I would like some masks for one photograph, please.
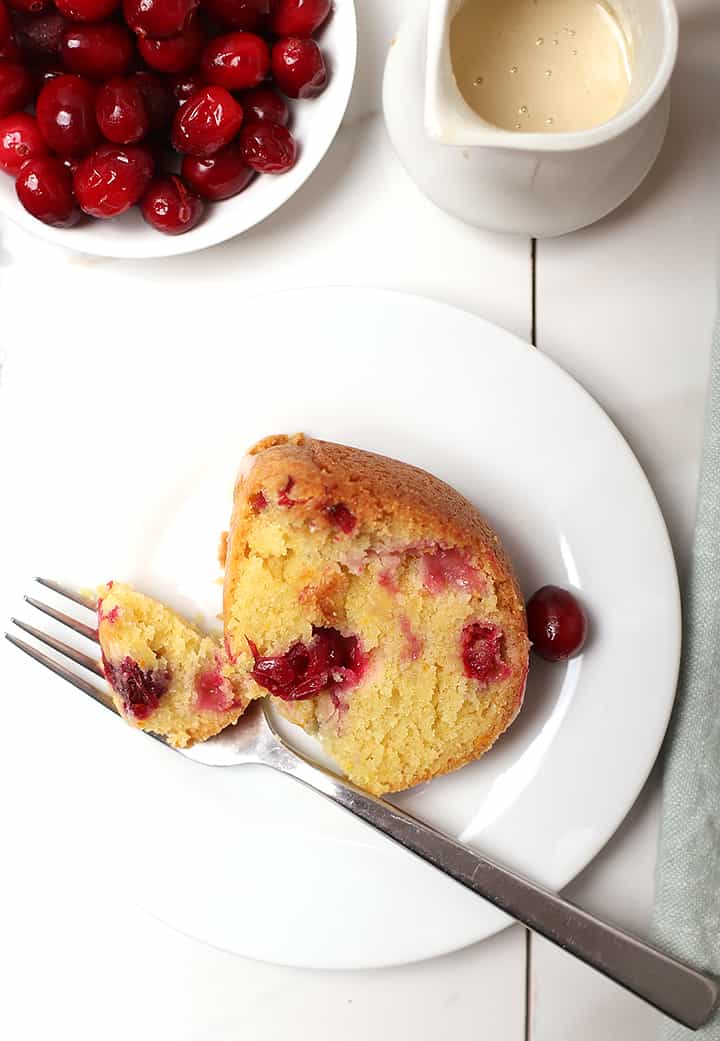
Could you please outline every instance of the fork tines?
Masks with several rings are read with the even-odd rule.
[[[16,647],[53,672],[90,696],[104,706],[116,712],[108,689],[95,684],[59,660],[47,654],[42,650],[10,633],[5,633],[6,638]],[[12,623],[23,632],[56,651],[60,655],[104,680],[104,672],[100,660],[77,649],[38,628],[16,618],[11,618]],[[37,599],[25,596],[25,602],[94,644],[98,644],[97,629]],[[93,598],[48,579],[36,578],[36,582],[88,610],[94,611],[97,605]]]

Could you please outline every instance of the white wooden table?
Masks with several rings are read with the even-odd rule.
[[[341,134],[315,176],[283,210],[246,236],[196,256],[144,263],[89,260],[44,245],[9,225],[0,225],[0,303],[4,349],[42,352],[70,348],[74,337],[92,335],[72,306],[77,295],[93,294],[97,310],[118,316],[130,306],[155,305],[143,334],[162,336],[162,309],[184,299],[203,307],[271,287],[342,283],[406,289],[460,305],[534,341],[583,383],[619,424],[648,472],[670,527],[681,571],[687,566],[692,530],[705,384],[714,307],[720,203],[720,8],[716,0],[681,0],[681,52],[674,84],[672,127],[661,160],[645,186],[617,213],[584,233],[538,244],[534,260],[530,240],[500,238],[465,227],[428,204],[403,172],[386,139],[380,112],[380,82],[385,53],[410,0],[358,0],[361,42],[358,82]],[[6,825],[2,893],[4,999],[0,1005],[0,1034],[15,1041],[52,1037],[86,1041],[230,1041],[412,1039],[488,1037],[495,1041],[607,1041],[654,1038],[660,1016],[517,926],[488,942],[432,962],[377,972],[341,973],[299,971],[246,961],[187,940],[113,895],[118,879],[88,877],[72,857],[72,830],[88,826],[79,818],[68,828],[43,817],[42,799],[15,779]],[[659,802],[655,777],[610,845],[569,889],[572,898],[641,932],[648,929]],[[66,852],[48,865],[42,833],[49,832]]]

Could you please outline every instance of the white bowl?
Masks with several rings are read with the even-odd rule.
[[[258,177],[239,195],[221,202],[209,204],[200,224],[190,231],[178,236],[169,236],[158,232],[144,222],[137,207],[113,220],[86,220],[72,229],[53,228],[32,217],[19,203],[12,178],[0,174],[0,213],[30,231],[52,242],[87,254],[123,258],[152,258],[189,253],[225,241],[251,228],[282,206],[307,180],[321,161],[336,135],[348,103],[355,73],[357,50],[357,30],[354,0],[335,0],[334,12],[319,37],[330,75],[328,86],[320,96],[312,100],[291,102],[293,132],[298,142],[298,160],[294,168],[283,175]]]

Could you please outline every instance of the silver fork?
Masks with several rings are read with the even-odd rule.
[[[296,779],[336,803],[528,927],[623,986],[681,1024],[696,1030],[707,1022],[720,1001],[720,982],[686,965],[636,937],[592,915],[524,877],[473,850],[392,805],[365,792],[318,765],[290,747],[278,733],[264,705],[255,703],[238,723],[206,742],[178,752],[190,759],[209,766],[235,766],[249,763],[265,765]],[[67,665],[10,633],[4,634],[11,643],[109,709],[116,712],[107,687],[85,678]],[[18,619],[11,619],[19,629],[104,681],[103,666],[96,656],[89,655]],[[97,629],[36,599],[25,597],[27,603],[96,645],[98,641]],[[51,580],[37,578],[37,582],[82,607],[94,611],[94,601]]]

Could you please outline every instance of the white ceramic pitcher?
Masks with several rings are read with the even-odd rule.
[[[450,58],[450,23],[463,0],[429,0],[429,8],[421,3],[400,30],[388,57],[384,83],[384,107],[388,131],[403,164],[421,189],[436,204],[466,222],[493,230],[543,237],[562,234],[593,223],[623,202],[639,185],[652,167],[664,139],[669,113],[669,82],[676,58],[678,37],[677,13],[672,0],[612,0],[612,4],[632,44],[633,65],[631,86],[624,106],[610,122],[585,130],[561,133],[533,133],[506,131],[485,122],[467,105],[455,81]]]

